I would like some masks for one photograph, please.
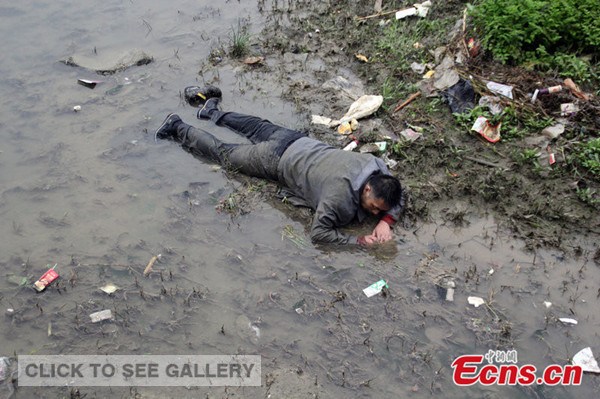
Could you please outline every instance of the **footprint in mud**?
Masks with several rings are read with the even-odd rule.
[[[246,342],[250,342],[256,346],[259,342],[261,332],[260,328],[245,315],[241,315],[237,317],[235,324],[236,330],[239,337]]]

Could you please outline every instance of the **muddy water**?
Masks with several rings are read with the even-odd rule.
[[[262,1],[186,1],[24,2],[1,6],[0,117],[0,249],[2,310],[15,309],[0,324],[1,354],[201,354],[242,353],[262,355],[263,388],[79,388],[81,393],[103,397],[225,397],[230,394],[245,397],[432,397],[562,397],[599,396],[599,377],[585,374],[582,387],[455,387],[450,362],[461,354],[484,353],[489,349],[517,348],[519,364],[565,364],[572,355],[588,345],[599,356],[597,296],[600,270],[592,259],[597,244],[592,237],[578,237],[578,257],[547,250],[528,252],[491,217],[471,212],[464,227],[434,222],[398,230],[396,242],[373,251],[321,248],[308,244],[304,223],[274,199],[256,197],[245,204],[245,213],[233,216],[215,209],[217,203],[250,188],[241,180],[232,178],[187,154],[171,142],[155,143],[151,134],[168,112],[177,111],[185,120],[214,131],[224,139],[238,140],[232,133],[195,120],[194,110],[182,103],[178,92],[188,84],[211,82],[223,88],[225,107],[262,116],[291,127],[306,128],[304,116],[294,114],[294,107],[280,98],[282,82],[276,80],[279,59],[273,57],[260,72],[249,70],[226,57],[215,67],[207,62],[211,50],[228,45],[232,28],[242,19],[257,37],[273,11]],[[74,54],[97,56],[139,48],[154,56],[155,62],[105,77],[57,62]],[[62,280],[42,294],[14,283],[14,276],[37,278],[50,265],[56,264]],[[17,397],[68,397],[72,388],[20,388]],[[388,295],[367,298],[361,290],[381,278],[388,280]],[[111,308],[116,320],[92,325],[87,314]],[[454,302],[444,301],[444,291],[435,284],[450,278],[457,284]],[[148,278],[141,275],[149,260],[157,254],[163,255]],[[105,81],[92,90],[75,83],[78,77]],[[467,296],[481,296],[489,304],[478,308],[467,305]],[[110,296],[97,289],[109,282],[121,288]],[[578,319],[578,326],[562,325],[557,316]],[[3,384],[2,395],[12,391]]]

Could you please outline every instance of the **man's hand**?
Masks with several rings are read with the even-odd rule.
[[[377,225],[373,231],[372,235],[368,237],[372,237],[377,241],[375,242],[380,242],[380,243],[388,241],[392,239],[392,233],[389,224],[382,220]]]
[[[358,244],[362,246],[369,246],[377,243],[378,242],[374,235],[369,235],[367,236],[362,236],[358,237]]]

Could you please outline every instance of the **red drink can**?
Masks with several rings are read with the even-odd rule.
[[[55,268],[51,268],[42,275],[34,284],[34,288],[39,292],[43,291],[43,290],[55,280],[59,277],[59,274],[53,269]]]

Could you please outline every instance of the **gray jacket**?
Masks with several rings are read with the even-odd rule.
[[[309,138],[299,138],[283,154],[278,165],[278,179],[287,189],[285,194],[292,204],[309,207],[316,211],[311,228],[311,238],[313,242],[325,242],[343,244],[356,244],[358,237],[340,232],[337,228],[348,224],[355,219],[361,221],[366,217],[366,213],[360,205],[360,189],[371,175],[379,173],[391,174],[382,160],[370,154],[354,153],[337,149],[317,140]],[[402,206],[398,206],[382,215],[397,222]]]

